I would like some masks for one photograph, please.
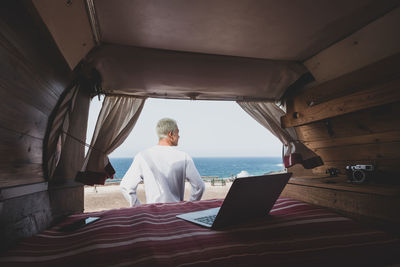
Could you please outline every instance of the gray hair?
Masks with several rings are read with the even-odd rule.
[[[178,127],[176,121],[172,119],[168,118],[164,118],[160,120],[159,120],[156,127],[156,131],[159,138],[160,139],[168,137],[168,133],[171,132],[175,132]]]

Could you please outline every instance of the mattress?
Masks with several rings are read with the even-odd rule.
[[[264,218],[216,231],[176,218],[176,214],[217,207],[222,204],[222,199],[217,199],[200,201],[142,205],[137,207],[74,215],[70,216],[64,222],[22,242],[16,247],[8,251],[0,257],[0,266],[25,266],[29,264],[35,266],[204,266],[280,266],[361,265],[387,265],[400,262],[400,240],[382,231],[370,228],[326,209],[288,198],[278,198],[270,214]],[[59,227],[89,216],[99,216],[100,220],[72,232],[59,232]]]

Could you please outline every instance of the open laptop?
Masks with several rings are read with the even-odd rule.
[[[277,174],[238,178],[234,180],[228,193],[221,207],[176,215],[177,217],[200,225],[214,229],[218,229],[235,224],[249,221],[252,219],[263,217],[268,214],[287,183],[292,173]]]

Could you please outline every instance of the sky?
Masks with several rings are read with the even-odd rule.
[[[193,157],[280,157],[282,152],[282,145],[280,141],[243,110],[236,102],[227,101],[173,100],[148,98],[135,126],[129,136],[122,145],[110,154],[110,158],[133,157],[140,151],[157,144],[158,140],[155,129],[158,120],[165,117],[173,118],[177,121],[180,137],[177,149],[184,151]],[[89,144],[93,133],[98,114],[101,108],[101,103],[96,96],[92,101],[90,107],[87,140]]]

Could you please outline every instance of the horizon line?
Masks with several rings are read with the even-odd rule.
[[[281,158],[281,156],[190,156],[193,158]],[[113,158],[134,158],[130,156],[112,156],[114,157],[109,157],[110,159]]]

